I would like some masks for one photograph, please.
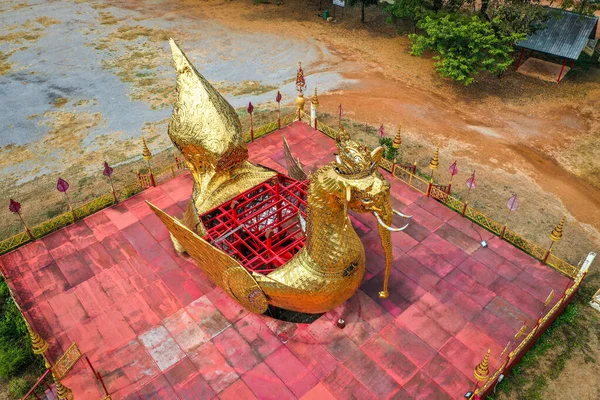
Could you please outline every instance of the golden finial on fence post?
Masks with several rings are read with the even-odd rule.
[[[43,339],[39,334],[32,329],[30,325],[26,321],[26,326],[31,340],[33,353],[35,354],[42,355],[45,353],[49,346],[48,342]]]
[[[431,173],[430,182],[428,187],[427,196],[430,196],[434,180],[434,171],[438,169],[439,165],[439,145],[436,149],[434,154],[430,161],[429,168],[431,169]]]
[[[298,119],[301,120],[301,111],[304,111],[305,101],[303,94],[303,92],[306,88],[306,84],[302,67],[299,61],[296,79],[296,88],[298,95],[296,100],[298,115]]]
[[[398,128],[397,132],[392,142],[392,147],[394,150],[394,156],[392,166],[392,176],[395,176],[395,170],[397,161],[397,155],[399,150],[401,146],[401,125],[399,125]]]
[[[315,89],[314,94],[311,99],[311,124],[314,129],[318,129],[318,116],[317,114],[319,106],[319,103],[317,91],[317,87],[315,85]]]
[[[560,221],[559,223],[553,230],[550,234],[551,243],[547,251],[543,260],[545,264],[551,252],[553,245],[561,240],[563,235],[563,228],[565,221],[565,216],[563,216]]]
[[[156,185],[152,170],[151,165],[152,154],[147,145],[147,143],[144,137],[142,137],[143,149],[142,155],[148,166],[149,174],[152,186],[156,186]]]
[[[57,395],[58,399],[65,400],[73,400],[74,396],[72,390],[62,384],[58,378],[52,372],[52,377],[55,383],[57,390]]]
[[[474,376],[476,380],[474,388],[469,398],[473,398],[476,392],[480,382],[484,382],[487,381],[490,375],[489,364],[489,359],[491,351],[489,348],[484,358],[474,369]]]

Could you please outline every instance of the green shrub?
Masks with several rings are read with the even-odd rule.
[[[14,398],[20,398],[26,394],[33,386],[34,382],[21,377],[11,379],[8,385],[8,390],[10,395]]]

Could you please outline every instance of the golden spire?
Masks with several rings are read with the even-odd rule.
[[[152,158],[152,154],[147,145],[146,141],[144,137],[142,137],[143,147],[143,153],[142,153],[144,160],[148,161]]]
[[[558,225],[554,228],[550,235],[550,239],[554,242],[557,242],[561,240],[563,233],[563,228],[565,221],[565,217],[563,216],[560,221]]]
[[[314,95],[313,96],[311,100],[311,103],[316,106],[320,105],[319,104],[319,102],[317,92],[317,87],[315,87]]]
[[[432,171],[438,169],[439,165],[439,145],[436,149],[436,150],[433,157],[431,158],[429,167]]]
[[[45,353],[49,346],[48,342],[47,342],[32,329],[30,325],[26,321],[26,326],[31,339],[32,345],[32,349],[34,354],[41,354]]]
[[[474,377],[479,381],[486,381],[488,378],[490,374],[489,367],[489,359],[491,350],[489,348],[484,358],[481,363],[478,364],[474,370]]]
[[[72,390],[63,385],[57,377],[56,377],[53,372],[52,376],[56,386],[58,399],[65,400],[73,400],[74,398],[74,394],[73,396]]]
[[[398,128],[397,133],[394,138],[393,140],[392,147],[397,150],[398,149],[401,147],[401,125],[399,125]]]
[[[210,83],[199,73],[176,43],[170,39],[173,62],[177,73],[177,99],[168,129],[169,136],[174,145],[185,154],[184,147],[202,149],[202,161],[216,166],[223,155],[232,153],[236,147],[245,147],[242,136],[242,130],[239,118],[234,109]]]

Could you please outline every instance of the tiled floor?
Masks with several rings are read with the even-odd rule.
[[[367,275],[363,286],[350,301],[308,326],[281,322],[246,312],[212,283],[190,260],[175,255],[167,231],[144,203],[147,199],[171,214],[181,214],[191,193],[192,180],[187,173],[0,258],[19,303],[38,332],[50,342],[54,360],[75,340],[103,376],[114,399],[311,399],[356,398],[433,399],[460,398],[474,383],[472,372],[489,347],[492,353],[491,367],[523,322],[537,319],[544,299],[553,288],[561,294],[569,280],[437,203],[414,191],[398,180],[391,180],[395,207],[415,216],[408,230],[394,236],[394,263],[388,300],[378,299],[384,263],[373,217],[356,214],[353,223],[368,250]],[[297,123],[248,146],[253,161],[283,171],[282,133],[286,135],[294,153],[311,169],[330,161],[334,142],[305,125]],[[98,399],[101,391],[88,367],[82,360],[63,382],[74,391],[77,399]],[[344,330],[336,327],[335,322],[340,316],[347,321]],[[482,237],[490,243],[487,249],[478,245]]]

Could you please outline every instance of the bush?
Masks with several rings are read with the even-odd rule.
[[[20,373],[35,360],[32,350],[25,323],[17,307],[10,296],[6,282],[0,278],[0,379],[10,379],[16,377]]]
[[[34,383],[22,377],[11,379],[8,385],[8,391],[10,395],[14,398],[21,398],[32,388]]]

